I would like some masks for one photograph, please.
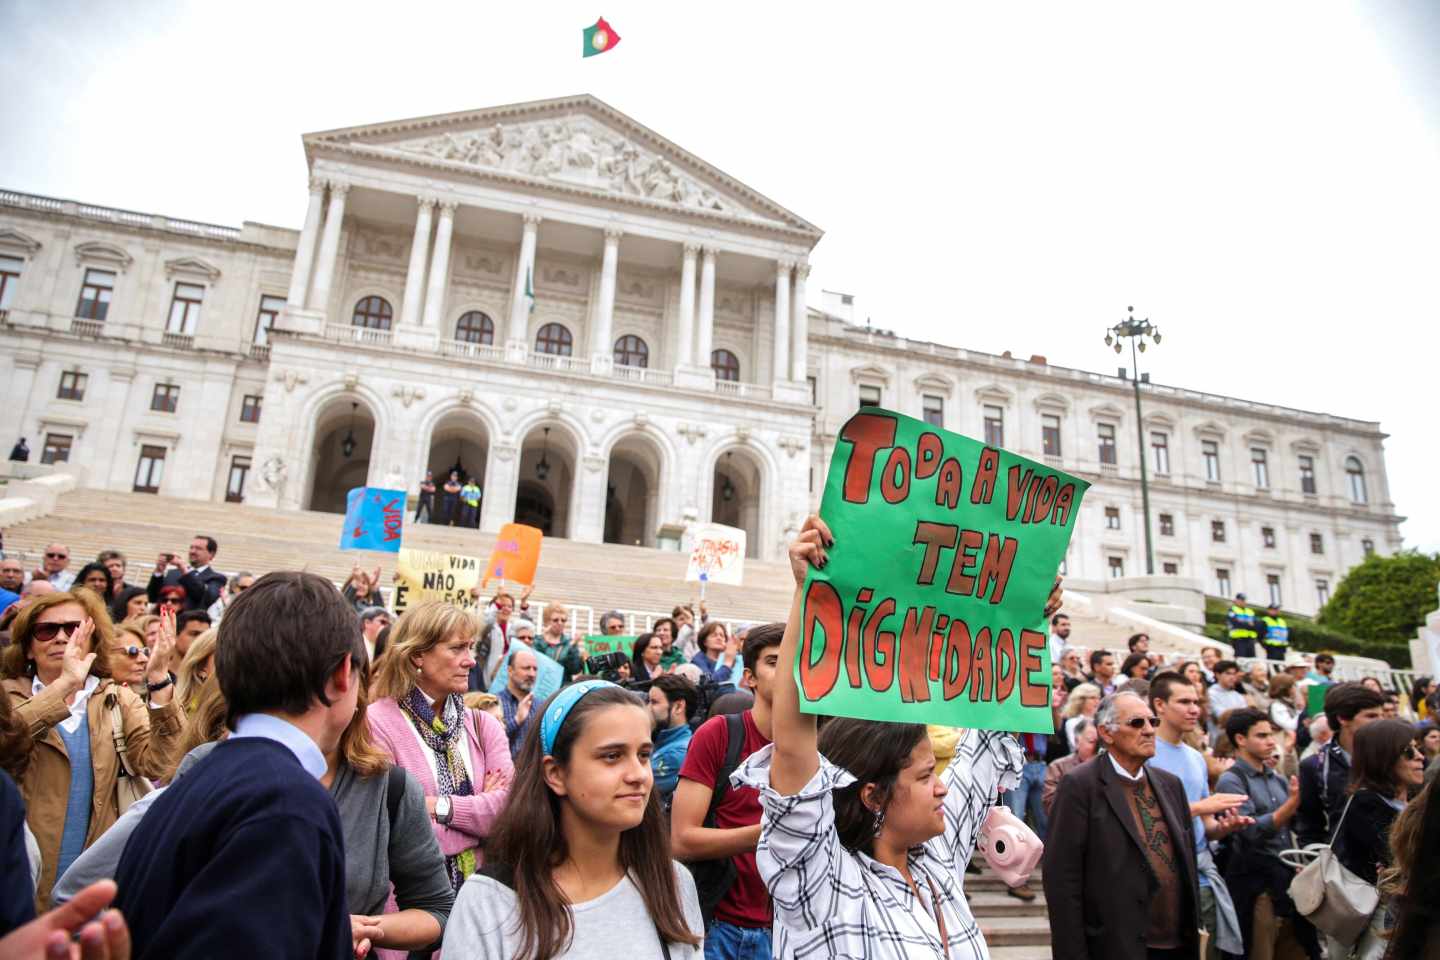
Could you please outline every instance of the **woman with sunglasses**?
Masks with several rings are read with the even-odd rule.
[[[5,695],[30,728],[36,742],[31,763],[20,785],[26,804],[28,821],[41,848],[43,868],[36,895],[40,910],[48,907],[50,890],[57,876],[119,817],[117,786],[122,771],[112,723],[118,716],[128,767],[138,776],[157,778],[168,772],[168,761],[180,737],[183,719],[168,678],[146,684],[152,696],[149,706],[127,686],[112,679],[109,651],[116,640],[104,603],[90,590],[39,596],[17,618],[0,668]],[[155,668],[153,652],[147,673]]]

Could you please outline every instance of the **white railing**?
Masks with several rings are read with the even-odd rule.
[[[262,362],[268,362],[270,358],[271,346],[267,343],[265,344],[253,343],[249,345],[248,353],[250,358]]]
[[[156,214],[150,214],[10,191],[0,190],[0,204],[69,215],[130,226],[165,230],[220,240],[233,240],[239,237],[241,231],[237,228],[172,218]]]
[[[668,386],[673,384],[673,372],[668,370],[651,369],[646,367],[615,365],[612,369],[616,378],[628,381],[655,385]]]
[[[162,332],[162,345],[182,349],[193,349],[194,339],[193,335],[169,332]]]
[[[771,395],[771,386],[764,384],[757,384],[738,381],[716,380],[717,393],[749,399],[769,399]]]
[[[79,336],[94,337],[99,337],[103,330],[103,321],[87,318],[73,317],[70,324],[70,332]]]
[[[492,362],[503,362],[505,358],[505,350],[503,346],[455,340],[440,340],[440,351],[444,356],[478,360]]]
[[[588,358],[581,358],[542,353],[530,353],[527,358],[528,365],[538,369],[566,372],[579,373],[588,372],[590,366]]]
[[[347,324],[326,323],[324,336],[328,340],[339,342],[374,345],[389,345],[392,337],[391,331]]]

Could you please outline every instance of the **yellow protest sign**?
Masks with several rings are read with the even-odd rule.
[[[471,589],[478,584],[481,571],[479,560],[474,557],[403,548],[399,551],[393,608],[397,614],[403,614],[408,606],[430,600],[439,600],[466,608],[473,608],[477,603],[471,596]]]

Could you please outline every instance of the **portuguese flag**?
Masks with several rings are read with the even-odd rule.
[[[588,57],[606,52],[619,43],[621,39],[602,16],[594,25],[583,29],[583,57]]]

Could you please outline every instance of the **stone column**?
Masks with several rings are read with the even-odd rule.
[[[308,302],[308,306],[323,312],[328,311],[330,292],[339,251],[340,237],[349,184],[338,181],[330,181],[330,197],[318,257],[314,282]],[[327,314],[324,322],[331,322]]]
[[[485,476],[486,480],[481,507],[480,529],[484,532],[498,533],[502,526],[514,519],[518,492],[520,450],[514,443],[491,443],[488,450]]]
[[[607,462],[604,457],[588,454],[579,458],[576,477],[573,485],[569,510],[571,538],[580,542],[603,543],[607,485]]]
[[[402,326],[412,327],[420,324],[424,294],[426,262],[429,256],[431,228],[435,203],[434,197],[417,197],[418,206],[417,217],[408,267],[400,322]]]
[[[810,269],[808,262],[801,262],[796,265],[794,277],[794,291],[792,301],[793,316],[791,326],[791,379],[801,385],[806,385],[808,372],[807,356],[808,338],[808,316],[805,285]]]
[[[290,306],[303,309],[315,258],[315,245],[319,233],[324,202],[325,181],[313,177],[310,181],[310,193],[308,207],[295,258],[287,300]]]
[[[603,375],[611,372],[613,365],[613,320],[615,296],[617,283],[618,244],[623,231],[617,228],[606,228],[596,321],[591,336],[592,372]]]
[[[442,320],[449,279],[449,261],[453,229],[453,219],[457,204],[452,201],[440,202],[440,213],[430,267],[423,317],[423,326],[430,331],[438,331]]]
[[[716,252],[714,247],[703,247],[700,285],[698,330],[695,344],[694,365],[702,371],[710,371],[712,354],[716,269]]]
[[[692,365],[694,349],[696,273],[698,246],[691,243],[685,243],[683,256],[679,306],[679,311],[677,319],[675,362],[676,367]]]
[[[791,273],[794,263],[784,258],[776,262],[775,301],[775,319],[773,333],[772,381],[778,384],[788,379],[790,374],[789,360],[791,308],[790,303],[790,291]]]
[[[526,296],[527,281],[533,291],[533,270],[538,237],[538,225],[541,219],[538,214],[526,213],[523,217],[523,230],[512,294],[509,328],[507,338],[507,351],[522,358],[528,347],[527,327],[531,303]]]

